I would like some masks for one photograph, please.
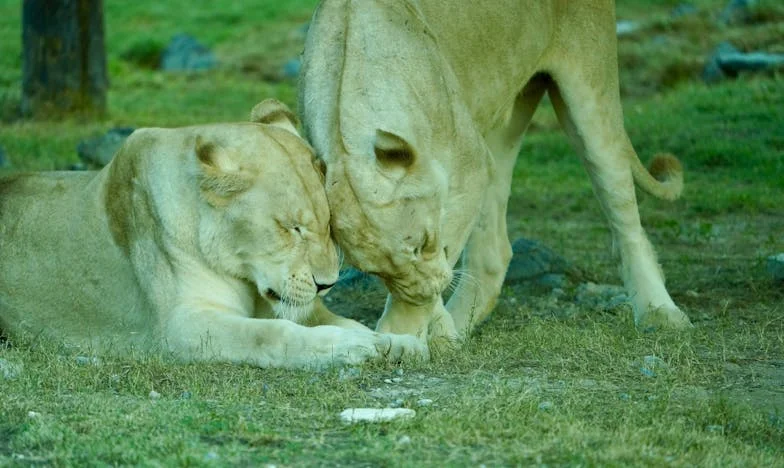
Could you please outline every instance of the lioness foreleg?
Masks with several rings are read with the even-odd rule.
[[[523,135],[546,88],[547,78],[543,76],[535,76],[517,97],[510,117],[505,125],[492,131],[485,139],[488,146],[495,159],[495,170],[485,195],[480,216],[465,248],[462,269],[458,274],[459,283],[447,306],[454,319],[457,331],[466,337],[477,324],[483,321],[492,310],[499,295],[512,254],[507,232],[506,213],[515,163],[521,147]]]
[[[352,330],[335,326],[306,327],[284,319],[259,319],[244,317],[240,313],[224,310],[194,310],[181,307],[173,313],[164,328],[165,340],[170,350],[185,361],[223,361],[253,364],[262,367],[307,368],[319,368],[331,365],[354,364],[375,359],[385,359],[395,361],[412,357],[428,357],[425,345],[412,336],[375,333],[369,330]]]
[[[357,321],[336,314],[329,310],[323,302],[321,298],[316,298],[313,310],[304,324],[308,326],[331,325],[347,329],[366,330],[370,330],[369,328]]]

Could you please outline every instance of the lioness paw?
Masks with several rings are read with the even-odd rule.
[[[412,335],[405,335],[382,333],[377,333],[378,341],[376,348],[380,354],[380,358],[388,362],[396,362],[418,360],[425,361],[429,359],[429,350],[427,344],[423,341]]]
[[[687,330],[693,328],[693,326],[687,315],[678,308],[674,307],[661,306],[659,307],[651,307],[636,320],[636,325],[639,330],[646,331],[652,331],[665,329],[674,330]]]

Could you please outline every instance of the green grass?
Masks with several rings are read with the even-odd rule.
[[[666,14],[677,2],[620,1],[619,18],[643,20],[651,26],[619,43],[626,118],[630,135],[643,160],[662,150],[678,154],[686,169],[686,191],[681,201],[666,203],[640,195],[641,215],[667,275],[669,291],[695,322],[695,331],[685,334],[642,334],[633,329],[629,309],[595,310],[577,307],[566,298],[505,290],[494,314],[460,351],[424,364],[297,372],[226,365],[182,365],[154,356],[103,357],[95,364],[79,365],[89,353],[26,337],[14,337],[14,347],[0,345],[0,359],[23,367],[15,379],[0,378],[0,466],[192,465],[363,466],[633,465],[784,466],[784,290],[771,281],[764,267],[765,256],[784,251],[784,132],[784,82],[780,75],[747,76],[714,87],[694,79],[711,50],[723,37],[735,38],[745,50],[781,51],[781,7],[761,1],[763,22],[718,28],[711,21],[726,2],[694,1],[701,11],[696,17],[671,20]],[[0,0],[0,142],[13,166],[0,172],[62,168],[76,161],[75,144],[112,126],[166,126],[245,119],[253,104],[269,95],[295,105],[294,83],[263,80],[302,47],[299,29],[309,16],[315,1],[198,2],[105,2],[111,85],[108,116],[100,121],[29,122],[12,119],[20,81],[20,2]],[[617,263],[609,254],[609,235],[586,174],[556,124],[551,109],[543,105],[521,153],[510,202],[509,235],[540,239],[600,282],[618,284]],[[168,75],[124,59],[129,50],[160,47],[176,32],[189,32],[214,48],[222,65],[217,71],[192,75]],[[346,426],[337,414],[347,407],[381,407],[394,403],[418,410],[413,420],[379,425]],[[665,364],[651,377],[640,371],[645,356],[658,356]],[[669,37],[669,51],[653,39],[662,33]],[[433,405],[417,406],[421,398],[433,399]]]

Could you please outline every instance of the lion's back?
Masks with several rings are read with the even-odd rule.
[[[20,331],[35,333],[45,329],[72,342],[87,343],[87,337],[118,328],[118,321],[132,321],[143,312],[133,281],[133,272],[119,249],[111,239],[99,201],[91,194],[96,173],[51,172],[16,175],[0,178],[0,327],[12,333]],[[111,297],[119,306],[116,311],[105,311],[106,297]]]

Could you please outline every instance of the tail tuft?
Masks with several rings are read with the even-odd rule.
[[[675,156],[670,153],[657,153],[649,164],[648,169],[652,176],[660,182],[666,182],[675,178],[683,178],[683,169],[681,163]]]
[[[652,195],[658,198],[671,201],[680,197],[683,189],[683,169],[679,160],[673,155],[669,153],[659,153],[654,156],[647,170],[639,161],[636,156],[632,162],[632,170],[635,180],[640,188]]]

